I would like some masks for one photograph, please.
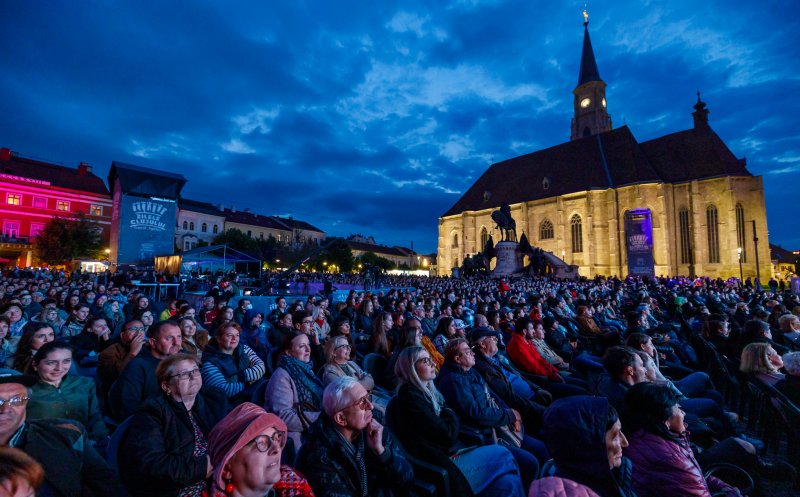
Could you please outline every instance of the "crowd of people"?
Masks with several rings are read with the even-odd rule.
[[[196,307],[177,298],[156,304],[127,279],[39,271],[7,274],[0,281],[0,486],[8,495],[75,496],[398,496],[419,494],[481,496],[599,496],[604,497],[741,495],[737,482],[703,474],[717,463],[735,464],[755,480],[751,495],[763,494],[763,479],[794,479],[797,473],[787,461],[764,459],[762,441],[741,431],[739,418],[706,370],[706,344],[752,381],[774,389],[793,402],[800,402],[800,298],[788,291],[754,288],[706,278],[615,279],[601,278],[566,281],[546,277],[490,278],[385,277],[386,292],[354,290],[341,302],[331,302],[327,294],[276,297],[274,308],[254,309],[252,299],[237,295],[236,279],[222,275]],[[336,275],[335,282],[358,285],[360,276]],[[444,479],[431,477],[430,466],[441,468]]]

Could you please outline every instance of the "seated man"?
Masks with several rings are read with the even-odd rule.
[[[111,388],[109,395],[110,410],[113,418],[120,422],[132,414],[144,400],[159,393],[159,388],[156,376],[156,369],[161,359],[176,354],[180,351],[182,341],[180,328],[174,321],[162,321],[152,325],[148,331],[148,342],[137,356],[127,365]]]
[[[26,405],[31,395],[30,387],[37,382],[37,377],[21,375],[15,370],[0,369],[0,442],[0,446],[9,446],[22,450],[44,467],[45,477],[40,496],[81,497],[86,495],[107,496],[125,495],[124,489],[120,486],[113,471],[96,451],[90,442],[85,429],[76,421],[60,419],[46,419],[26,421]]]
[[[445,361],[438,379],[438,387],[447,404],[459,417],[462,427],[468,427],[479,433],[483,443],[492,443],[500,438],[513,455],[520,469],[524,488],[528,486],[538,473],[539,464],[549,460],[549,455],[543,443],[530,436],[522,434],[522,416],[518,410],[508,406],[503,400],[492,394],[487,384],[474,367],[476,362],[475,354],[464,338],[457,338],[448,342],[445,348]],[[517,440],[509,440],[512,434]]]
[[[339,377],[326,387],[323,394],[323,414],[309,428],[308,437],[298,456],[297,467],[307,479],[317,497],[350,496],[366,497],[380,495],[387,496],[404,494],[412,483],[413,469],[393,436],[381,425],[372,419],[372,407],[371,396],[353,377]]]

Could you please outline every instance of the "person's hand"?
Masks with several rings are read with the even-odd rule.
[[[141,350],[144,343],[144,336],[138,333],[132,340],[130,344],[130,355],[135,356],[139,354]]]
[[[522,428],[522,423],[521,414],[517,410],[512,408],[512,411],[515,417],[515,419],[511,425],[512,430],[515,432],[520,432]]]
[[[382,437],[384,427],[379,423],[373,419],[370,423],[366,430],[367,437],[366,442],[367,447],[371,449],[376,455],[380,456],[384,453],[385,449],[383,444]]]
[[[210,457],[211,456],[207,455],[207,471],[206,478],[209,478],[213,474],[214,468],[211,462]]]

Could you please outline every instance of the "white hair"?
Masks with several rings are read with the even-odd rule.
[[[359,383],[355,378],[348,376],[343,376],[336,379],[327,385],[323,393],[322,407],[324,412],[331,418],[338,412],[348,407],[348,404],[353,400],[345,393]]]

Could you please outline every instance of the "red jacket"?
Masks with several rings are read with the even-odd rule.
[[[551,380],[561,381],[558,369],[548,362],[538,351],[533,343],[525,339],[521,333],[514,333],[511,338],[507,346],[507,355],[513,363],[523,371],[546,377]]]

